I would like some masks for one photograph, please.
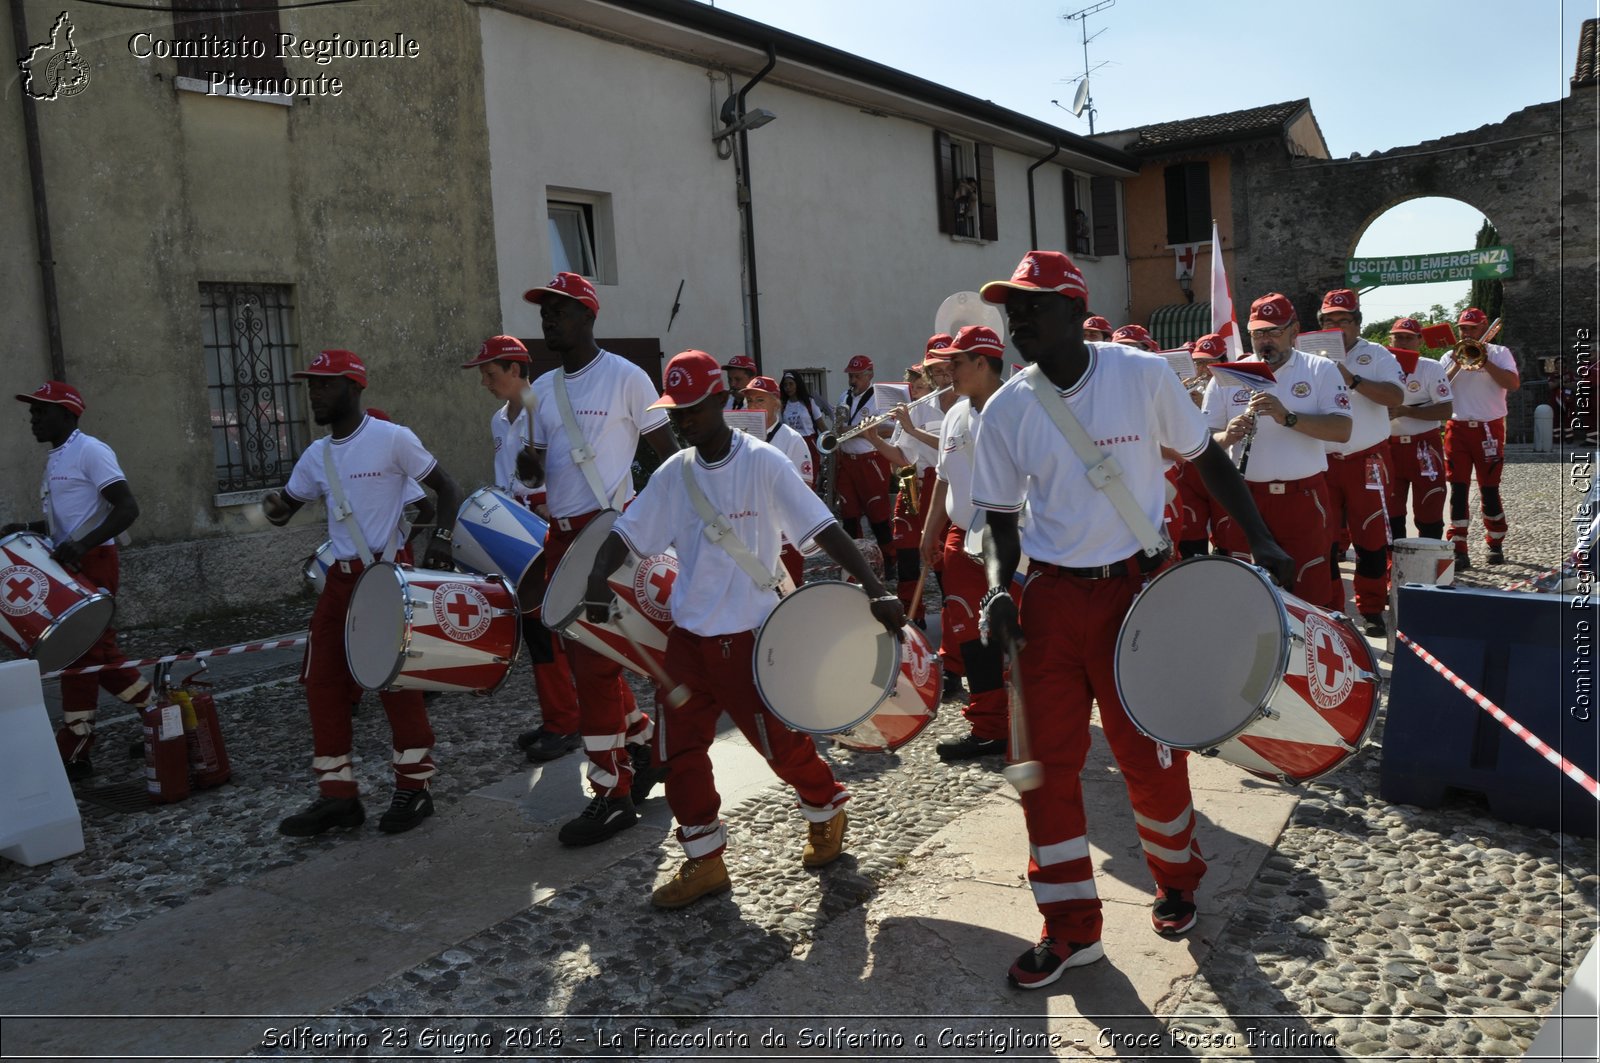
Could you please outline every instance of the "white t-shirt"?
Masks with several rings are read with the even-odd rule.
[[[788,457],[803,480],[809,487],[815,484],[815,474],[810,451],[801,435],[785,423],[777,422],[768,432],[766,441],[781,451]]]
[[[1259,417],[1245,477],[1250,482],[1286,481],[1302,479],[1327,470],[1326,444],[1298,430],[1288,429],[1265,415]],[[1336,365],[1328,359],[1293,350],[1283,365],[1273,370],[1275,381],[1269,392],[1281,400],[1287,411],[1299,414],[1334,414],[1349,417],[1350,398]],[[1245,387],[1226,384],[1214,377],[1206,388],[1203,410],[1209,427],[1214,431],[1222,431],[1231,419],[1245,413],[1253,394]],[[1243,440],[1229,448],[1236,465],[1244,446]],[[1252,355],[1242,361],[1261,361],[1259,357]]]
[[[513,404],[517,411],[515,419],[507,419],[507,406],[502,406],[492,414],[490,425],[494,448],[494,486],[520,500],[525,500],[533,491],[516,477],[516,460],[518,453],[525,449],[529,439],[529,417],[527,409],[518,402]]]
[[[937,465],[937,477],[947,484],[946,508],[950,521],[962,529],[970,529],[977,514],[971,495],[974,445],[981,424],[982,413],[972,407],[970,399],[962,397],[944,416],[940,433],[941,447]]]
[[[617,521],[613,528],[638,556],[650,556],[675,547],[680,571],[670,590],[669,604],[675,624],[696,635],[711,636],[750,631],[760,627],[780,599],[775,591],[760,589],[723,548],[709,541],[683,482],[683,462],[693,461],[695,479],[715,510],[725,515],[739,539],[767,570],[776,572],[783,540],[803,544],[834,522],[834,517],[818,496],[805,485],[787,457],[779,449],[736,431],[728,456],[713,466],[705,465],[694,448],[684,449],[661,463],[636,501]]]
[[[1405,406],[1424,406],[1453,400],[1453,391],[1450,381],[1446,379],[1444,370],[1438,361],[1423,357],[1418,360],[1416,370],[1407,377]],[[1392,420],[1390,433],[1392,437],[1418,435],[1442,428],[1444,422],[1413,417],[1397,417]]]
[[[1022,552],[1032,559],[1070,567],[1094,567],[1124,560],[1141,551],[1140,543],[1102,491],[1090,484],[1085,468],[1027,383],[1035,370],[1009,379],[985,405],[975,447],[972,492],[974,506],[991,511],[1020,513],[1026,502],[1031,517],[1022,530]],[[1204,421],[1165,359],[1117,345],[1089,343],[1090,365],[1083,378],[1061,396],[1100,452],[1116,458],[1123,471],[1122,480],[1153,525],[1161,527],[1166,488],[1160,446],[1165,445],[1188,459],[1198,455],[1210,442]]]
[[[1491,421],[1505,417],[1507,412],[1506,390],[1494,381],[1485,370],[1472,371],[1462,370],[1450,381],[1454,396],[1452,420]],[[1503,369],[1518,372],[1515,358],[1509,348],[1493,343],[1486,345],[1489,362]],[[1447,372],[1455,363],[1453,352],[1448,352],[1439,361]]]
[[[312,442],[298,459],[285,489],[290,496],[304,503],[323,500],[328,504],[328,533],[336,560],[355,560],[360,553],[345,523],[334,517],[334,497],[326,476],[324,452],[331,445],[334,466],[355,519],[368,546],[375,556],[387,556],[402,545],[403,510],[418,482],[430,474],[437,462],[408,427],[367,416],[352,434],[339,441],[326,435]]]
[[[808,405],[795,400],[785,400],[781,417],[783,422],[802,436],[814,436],[817,432],[816,423],[823,413],[815,399],[810,399]]]
[[[632,496],[632,465],[640,436],[668,423],[666,409],[648,409],[659,397],[645,372],[618,355],[602,350],[588,365],[566,377],[567,390],[580,431],[595,454],[595,465],[609,498]],[[572,517],[602,508],[581,469],[575,464],[554,393],[554,373],[544,373],[533,382],[537,403],[533,437],[534,447],[544,453],[547,501],[551,517]]]
[[[41,482],[41,503],[47,518],[51,539],[58,544],[63,544],[81,531],[95,528],[111,508],[101,494],[103,488],[126,478],[113,451],[104,442],[75,429],[63,443],[49,452]],[[99,547],[110,540],[99,543],[85,543],[86,548]]]
[[[875,389],[869,384],[864,396],[853,396],[847,391],[840,400],[841,405],[846,406],[849,416],[845,423],[834,425],[833,431],[839,435],[865,418],[878,414]],[[863,434],[841,444],[839,449],[842,453],[855,455],[876,453],[871,444]]]
[[[1387,439],[1391,423],[1387,408],[1361,395],[1354,389],[1347,389],[1352,419],[1351,439],[1345,443],[1326,443],[1325,448],[1329,454],[1349,455],[1367,449]],[[1346,354],[1344,364],[1347,370],[1366,381],[1389,383],[1404,388],[1405,376],[1395,356],[1384,347],[1361,338]]]

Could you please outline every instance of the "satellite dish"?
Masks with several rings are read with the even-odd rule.
[[[1088,102],[1090,91],[1089,79],[1085,77],[1079,84],[1069,111],[1075,116],[1080,116]]]

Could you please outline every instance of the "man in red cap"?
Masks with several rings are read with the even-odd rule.
[[[756,634],[778,602],[774,576],[782,541],[814,540],[868,591],[873,617],[897,635],[905,621],[903,607],[886,590],[820,499],[806,487],[788,458],[775,448],[728,427],[723,412],[724,375],[711,355],[692,349],[675,355],[667,365],[665,395],[653,405],[670,411],[673,425],[691,448],[664,461],[633,506],[618,519],[591,568],[586,595],[590,620],[604,620],[614,594],[606,578],[629,554],[648,556],[676,548],[680,569],[668,599],[675,626],[667,637],[666,666],[672,679],[689,690],[689,701],[672,710],[669,725],[658,732],[658,750],[667,760],[666,792],[686,859],[674,877],[651,895],[654,906],[674,910],[731,887],[722,855],[729,841],[708,753],[721,713],[726,712],[781,779],[793,787],[809,827],[801,864],[812,869],[834,861],[842,851],[847,820],[843,807],[850,795],[817,752],[811,737],[789,730],[764,705],[755,685],[753,655]],[[709,539],[700,509],[686,487],[686,473],[704,498],[705,511],[726,524],[717,543]],[[759,581],[725,544],[735,538],[765,578]]]
[[[1504,563],[1503,545],[1508,525],[1499,491],[1504,463],[1506,395],[1521,388],[1516,356],[1504,345],[1486,343],[1486,360],[1469,368],[1462,366],[1454,350],[1440,359],[1453,392],[1453,411],[1445,432],[1445,450],[1450,486],[1450,540],[1454,545],[1457,570],[1471,569],[1468,538],[1469,522],[1470,484],[1474,471],[1477,476],[1489,565]],[[1490,323],[1480,308],[1470,307],[1460,313],[1457,325],[1464,340],[1481,341]]]
[[[859,537],[859,521],[864,514],[883,555],[885,574],[896,569],[891,524],[894,481],[889,463],[873,446],[870,440],[857,436],[838,445],[836,487],[842,524],[852,537]],[[833,431],[841,435],[864,419],[879,414],[873,385],[874,367],[871,358],[856,354],[845,366],[850,388],[841,397]],[[890,430],[884,426],[873,430],[886,437]]]
[[[658,396],[645,371],[597,345],[593,335],[599,304],[593,285],[579,275],[562,272],[544,286],[527,290],[523,299],[538,306],[546,346],[561,357],[563,366],[534,380],[533,448],[541,460],[551,521],[545,556],[548,571],[553,572],[577,536],[604,509],[623,509],[633,496],[632,464],[641,435],[663,459],[678,449],[664,413],[652,405]],[[578,692],[580,729],[589,760],[588,781],[594,796],[582,814],[562,827],[557,839],[567,846],[599,843],[637,822],[636,803],[646,798],[661,774],[652,764],[649,741],[654,722],[638,708],[616,662],[575,642],[564,644]]]
[[[1281,293],[1271,293],[1253,302],[1248,323],[1254,354],[1242,360],[1266,363],[1276,382],[1259,392],[1214,378],[1207,388],[1203,409],[1218,442],[1233,449],[1258,510],[1278,543],[1294,561],[1295,573],[1286,587],[1295,595],[1324,608],[1333,608],[1329,553],[1332,537],[1328,524],[1331,510],[1326,479],[1326,443],[1347,441],[1351,425],[1348,393],[1335,363],[1294,349],[1300,326],[1293,304]],[[1248,555],[1246,538],[1233,520],[1226,517],[1214,523],[1216,537],[1224,550],[1238,555]]]
[[[526,454],[531,438],[531,418],[523,400],[529,389],[530,357],[523,342],[514,337],[502,335],[486,339],[475,357],[461,364],[463,369],[478,369],[483,386],[500,404],[490,418],[495,486],[532,510],[546,509],[544,487],[529,488],[518,474],[518,459]],[[521,634],[530,659],[541,717],[539,727],[520,734],[515,743],[533,763],[553,760],[581,747],[577,694],[566,656],[536,609],[521,616]],[[542,555],[523,579],[543,583],[549,574]]]
[[[1178,494],[1172,503],[1177,515],[1173,532],[1178,554],[1182,559],[1210,553],[1210,541],[1216,522],[1227,516],[1211,497],[1194,462],[1178,461],[1170,475]],[[1194,405],[1200,406],[1205,385],[1210,379],[1210,366],[1216,362],[1226,360],[1228,354],[1226,340],[1217,333],[1201,336],[1195,343],[1192,355],[1196,368],[1196,376],[1183,382]]]
[[[116,539],[138,519],[139,507],[114,452],[106,443],[79,430],[78,423],[86,408],[82,395],[70,384],[50,380],[31,392],[14,396],[28,405],[33,438],[50,446],[39,494],[45,505],[45,520],[4,525],[0,536],[26,531],[46,536],[54,543],[52,559],[115,596],[121,579]],[[95,741],[94,722],[100,688],[140,710],[149,704],[154,692],[138,671],[130,668],[118,647],[116,631],[109,626],[74,664],[119,666],[90,675],[69,675],[61,678],[63,722],[55,737],[70,780],[79,781],[93,773],[90,752]]]
[[[1360,337],[1361,315],[1357,293],[1349,288],[1326,292],[1318,315],[1321,327],[1340,331],[1345,351],[1343,361],[1335,363],[1350,399],[1351,431],[1347,441],[1328,444],[1328,483],[1331,503],[1330,528],[1334,538],[1329,557],[1332,598],[1336,609],[1344,610],[1345,598],[1340,563],[1344,538],[1354,546],[1356,559],[1353,583],[1357,610],[1365,623],[1365,634],[1382,639],[1387,633],[1382,613],[1387,605],[1390,531],[1387,510],[1392,471],[1388,460],[1390,411],[1404,402],[1404,374],[1394,356],[1384,347]]]
[[[331,434],[313,441],[296,462],[284,492],[269,492],[261,501],[268,520],[281,528],[307,502],[324,501],[334,560],[312,615],[301,675],[310,714],[319,798],[303,811],[281,821],[279,833],[296,837],[316,836],[331,829],[357,827],[366,820],[352,764],[351,691],[357,689],[345,656],[345,617],[359,577],[373,559],[410,561],[410,549],[404,544],[403,509],[414,480],[435,493],[438,514],[456,514],[461,500],[458,486],[407,427],[365,415],[361,405],[368,373],[360,357],[345,349],[322,350],[306,369],[291,374],[306,381],[315,424],[328,426]],[[434,739],[421,690],[400,690],[379,693],[391,729],[395,791],[378,827],[387,834],[411,830],[434,812],[428,784],[436,769],[430,754]],[[431,568],[452,569],[451,530],[441,524],[432,531],[423,563]]]
[[[728,380],[729,390],[726,400],[727,404],[726,408],[731,410],[742,409],[745,405],[745,389],[758,372],[758,367],[754,359],[746,355],[737,355],[732,357],[722,367]]]
[[[1112,342],[1113,327],[1107,319],[1098,315],[1091,315],[1084,321],[1083,336],[1085,342]]]
[[[1112,342],[1122,345],[1149,352],[1159,351],[1159,345],[1153,339],[1144,326],[1136,324],[1127,324],[1115,330],[1111,336]]]
[[[777,381],[768,376],[755,376],[743,389],[745,403],[748,408],[762,411],[766,417],[765,441],[785,454],[808,487],[815,487],[815,469],[806,440],[789,425],[779,419],[784,405]],[[781,559],[795,587],[803,584],[804,557],[796,545],[786,540],[781,551]]]
[[[919,547],[924,524],[925,503],[932,489],[938,452],[938,426],[944,412],[940,405],[955,397],[948,391],[937,400],[914,405],[931,394],[934,362],[931,355],[928,360],[906,368],[909,401],[890,409],[892,432],[888,439],[872,431],[862,436],[889,465],[896,483],[891,526],[894,533],[893,571],[896,578],[896,592],[909,611],[923,577]],[[919,601],[911,619],[921,626],[926,612]],[[940,370],[948,381],[947,371],[940,362]]]
[[[1161,935],[1181,935],[1196,923],[1195,890],[1206,867],[1194,843],[1195,817],[1183,750],[1164,751],[1135,728],[1119,698],[1113,669],[1118,629],[1147,575],[1165,561],[1166,544],[1156,545],[1165,496],[1162,446],[1197,464],[1210,490],[1245,531],[1260,563],[1286,581],[1292,578],[1289,559],[1273,540],[1236,473],[1165,360],[1139,352],[1081,341],[1088,292],[1080,270],[1061,252],[1031,251],[1008,280],[984,284],[980,296],[1005,307],[1012,342],[1031,365],[987,401],[974,452],[972,502],[988,514],[988,589],[978,611],[989,632],[1013,650],[1033,755],[1043,768],[1040,785],[1021,794],[1031,851],[1028,876],[1045,925],[1039,942],[1011,964],[1009,979],[1022,988],[1041,988],[1069,969],[1101,959],[1101,906],[1094,885],[1080,777],[1089,745],[1091,708],[1098,701],[1103,730],[1124,775],[1157,897],[1151,923]],[[1057,426],[1075,418],[1103,458],[1090,466]],[[1008,588],[1024,551],[1031,561],[1020,614]],[[1129,492],[1126,509],[1100,488],[1112,478]],[[1030,520],[1019,530],[1018,515],[1026,504]]]
[[[1418,536],[1442,540],[1444,536],[1443,512],[1446,495],[1446,468],[1442,440],[1442,423],[1450,418],[1453,407],[1453,391],[1443,369],[1436,360],[1421,357],[1421,325],[1413,318],[1398,318],[1391,327],[1390,349],[1406,375],[1404,404],[1390,409],[1390,457],[1394,475],[1386,505],[1393,539],[1407,537],[1407,499],[1409,494]]]

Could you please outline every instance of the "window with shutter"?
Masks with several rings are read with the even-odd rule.
[[[1064,216],[1066,220],[1065,244],[1071,255],[1093,255],[1093,234],[1091,213],[1092,203],[1088,178],[1064,170],[1062,174],[1063,188]]]
[[[998,236],[993,147],[934,130],[934,140],[938,230],[951,236],[995,240]]]
[[[178,4],[173,13],[174,41],[186,43],[185,50],[212,52],[211,42],[219,41],[234,45],[234,54],[224,58],[179,57],[177,75],[209,82],[213,73],[230,74],[240,81],[264,78],[280,79],[286,76],[286,69],[278,50],[278,35],[280,27],[278,0],[208,0],[202,14],[198,5]]]
[[[1186,162],[1167,166],[1164,171],[1167,214],[1167,243],[1174,244],[1201,242],[1209,239],[1212,213],[1210,201],[1209,166],[1208,162]]]
[[[1114,177],[1094,176],[1090,180],[1093,253],[1097,256],[1114,256],[1120,254],[1118,194],[1118,182]]]

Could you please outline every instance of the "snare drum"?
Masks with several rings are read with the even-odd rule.
[[[674,551],[641,559],[632,555],[607,579],[621,608],[618,620],[595,623],[585,616],[585,599],[589,575],[600,550],[619,514],[607,509],[596,516],[580,531],[551,575],[543,603],[543,622],[553,631],[649,678],[665,670],[666,639],[673,626],[669,605],[670,590],[678,574],[678,562]]]
[[[320,596],[325,586],[327,573],[336,561],[331,540],[325,540],[314,553],[306,558],[303,563],[303,575],[307,583],[313,588],[314,592]]]
[[[836,735],[841,744],[868,751],[894,750],[922,731],[934,716],[943,679],[936,658],[919,631],[908,624],[903,630],[904,644],[886,632],[871,614],[867,595],[858,585],[835,581],[808,583],[779,602],[758,633],[754,648],[754,672],[757,689],[769,710],[789,727],[806,733]]]
[[[51,558],[51,541],[31,532],[19,532],[0,539],[0,641],[21,657],[32,657],[45,672],[66,668],[94,646],[111,622],[115,606],[112,595],[72,573]]]
[[[1132,722],[1144,735],[1173,748],[1214,754],[1262,778],[1303,783],[1333,770],[1358,750],[1374,725],[1379,699],[1375,659],[1366,641],[1344,614],[1326,612],[1275,587],[1260,570],[1230,557],[1213,556],[1188,559],[1158,574],[1136,598],[1120,629],[1114,664],[1118,693]]]
[[[520,626],[514,594],[503,576],[481,576],[420,569],[381,560],[363,570],[349,600],[345,629],[346,651],[350,674],[363,689],[466,691],[479,694],[492,694],[505,680],[521,647]]]
[[[484,487],[471,494],[459,508],[452,537],[453,558],[461,568],[478,573],[504,575],[516,591],[519,607],[526,614],[539,606],[544,594],[543,582],[533,570],[543,553],[548,529],[547,522],[511,496],[492,487]]]

